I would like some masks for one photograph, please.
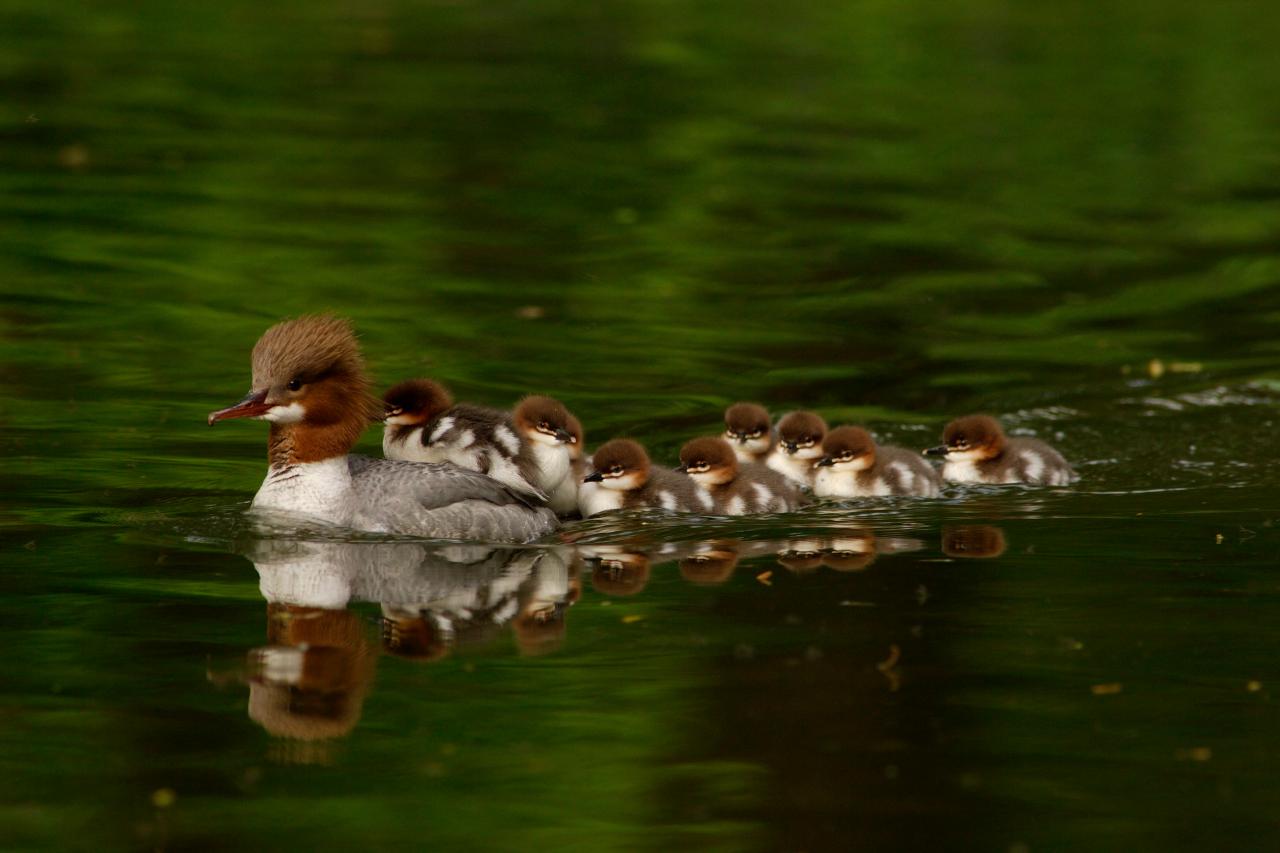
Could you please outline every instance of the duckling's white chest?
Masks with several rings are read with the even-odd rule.
[[[976,465],[973,461],[967,460],[954,461],[946,460],[942,468],[942,477],[950,482],[961,483],[984,483],[990,481]]]
[[[546,491],[551,492],[569,475],[571,466],[571,458],[569,448],[562,444],[551,445],[535,440],[529,442],[539,473],[539,481],[538,485]]]
[[[797,458],[778,448],[773,451],[765,460],[768,467],[784,475],[797,484],[808,487],[813,483],[812,470],[814,460]]]
[[[578,495],[580,513],[584,518],[601,513],[622,509],[625,499],[625,492],[604,487],[596,482],[583,483],[579,490]]]

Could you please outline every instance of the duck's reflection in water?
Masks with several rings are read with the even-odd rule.
[[[348,734],[357,724],[374,678],[379,652],[415,663],[440,662],[462,649],[490,643],[509,631],[519,653],[534,656],[555,651],[566,642],[568,610],[582,597],[585,578],[598,596],[621,597],[641,595],[660,567],[675,563],[680,578],[692,585],[707,587],[729,583],[744,562],[755,561],[751,575],[767,583],[772,560],[799,576],[821,571],[862,572],[884,555],[923,548],[920,540],[880,536],[863,523],[850,523],[785,541],[720,538],[704,541],[653,544],[636,537],[602,544],[537,548],[443,547],[412,543],[340,543],[261,540],[249,553],[259,574],[261,593],[268,603],[267,642],[250,653],[249,716],[267,731],[295,745],[289,760],[302,760],[308,754],[299,744],[317,744]],[[995,556],[1005,547],[1002,533],[990,526],[946,529],[942,551],[959,556]],[[376,604],[380,631],[369,631],[369,619],[348,607],[360,601]]]
[[[943,528],[942,534],[941,549],[946,556],[958,558],[997,558],[1005,552],[1007,546],[1004,534],[1000,528],[989,525],[969,525]]]
[[[418,661],[438,661],[460,646],[491,640],[510,622],[518,649],[530,655],[554,650],[564,641],[566,609],[580,597],[581,588],[568,549],[503,549],[483,547],[430,548],[412,543],[357,544],[266,540],[255,543],[250,556],[259,574],[261,592],[268,603],[267,644],[249,652],[249,716],[271,734],[296,744],[275,757],[290,761],[324,761],[327,755],[313,745],[346,735],[356,726],[375,674],[378,649],[362,616],[347,606],[358,601],[377,602],[381,610],[381,649],[395,656]]]
[[[348,610],[335,610],[273,602],[267,607],[267,645],[251,651],[248,716],[274,736],[300,741],[322,741],[348,734],[360,718],[363,701],[373,681],[377,656],[359,616]],[[324,753],[297,750],[293,760],[323,760]]]

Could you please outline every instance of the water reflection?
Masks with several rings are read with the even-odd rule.
[[[358,723],[382,653],[414,664],[438,664],[461,650],[488,645],[508,632],[521,655],[544,655],[560,649],[567,640],[569,611],[582,599],[586,581],[595,595],[611,598],[638,596],[646,591],[658,570],[674,564],[677,575],[691,585],[710,587],[728,584],[744,563],[755,563],[749,577],[768,585],[771,565],[781,565],[797,580],[825,569],[838,573],[864,573],[884,556],[923,550],[923,539],[879,534],[870,524],[846,522],[814,534],[784,539],[742,539],[730,537],[656,544],[639,535],[619,536],[613,543],[539,548],[431,545],[409,542],[349,543],[266,539],[255,542],[247,553],[259,575],[259,588],[267,604],[266,644],[249,652],[249,717],[270,734],[292,745],[273,754],[290,761],[327,759],[321,744],[350,734]],[[998,557],[1006,547],[1003,532],[990,524],[944,527],[941,550],[948,557]],[[376,605],[378,614],[367,617],[354,607],[364,601]]]
[[[1001,556],[1006,550],[1006,541],[1003,531],[998,527],[990,525],[967,525],[943,528],[941,548],[944,554],[950,557],[963,558],[995,558]]]

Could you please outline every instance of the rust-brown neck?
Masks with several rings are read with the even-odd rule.
[[[347,455],[353,448],[365,426],[363,421],[346,420],[322,425],[316,425],[305,422],[290,424],[272,424],[269,433],[268,457],[270,467],[287,467],[295,464],[317,462]]]

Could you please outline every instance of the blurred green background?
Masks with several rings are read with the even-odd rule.
[[[0,847],[77,849],[381,846],[772,849],[1253,849],[1274,844],[1280,730],[1271,697],[1278,616],[1274,431],[1280,358],[1280,12],[1252,3],[1053,2],[479,2],[63,3],[0,1],[0,519],[6,558],[0,580]],[[207,430],[203,416],[245,392],[251,343],[277,318],[319,309],[352,317],[379,385],[423,373],[446,381],[462,399],[504,406],[531,390],[561,396],[584,421],[589,445],[630,433],[664,461],[737,398],[813,409],[915,448],[933,443],[947,417],[982,408],[1059,445],[1085,477],[1072,494],[1008,490],[754,522],[646,522],[647,541],[788,540],[860,519],[881,539],[916,542],[857,573],[791,572],[753,549],[723,585],[692,585],[668,562],[632,597],[594,583],[590,562],[562,649],[524,658],[503,633],[429,666],[385,658],[352,734],[322,745],[273,738],[247,716],[239,669],[264,639],[263,600],[239,515],[262,476],[263,431],[248,423]],[[1009,547],[966,561],[944,544],[955,524],[997,526]],[[347,610],[377,648],[377,604]],[[605,544],[636,531],[587,525],[575,533]],[[899,682],[876,667],[900,649]]]

